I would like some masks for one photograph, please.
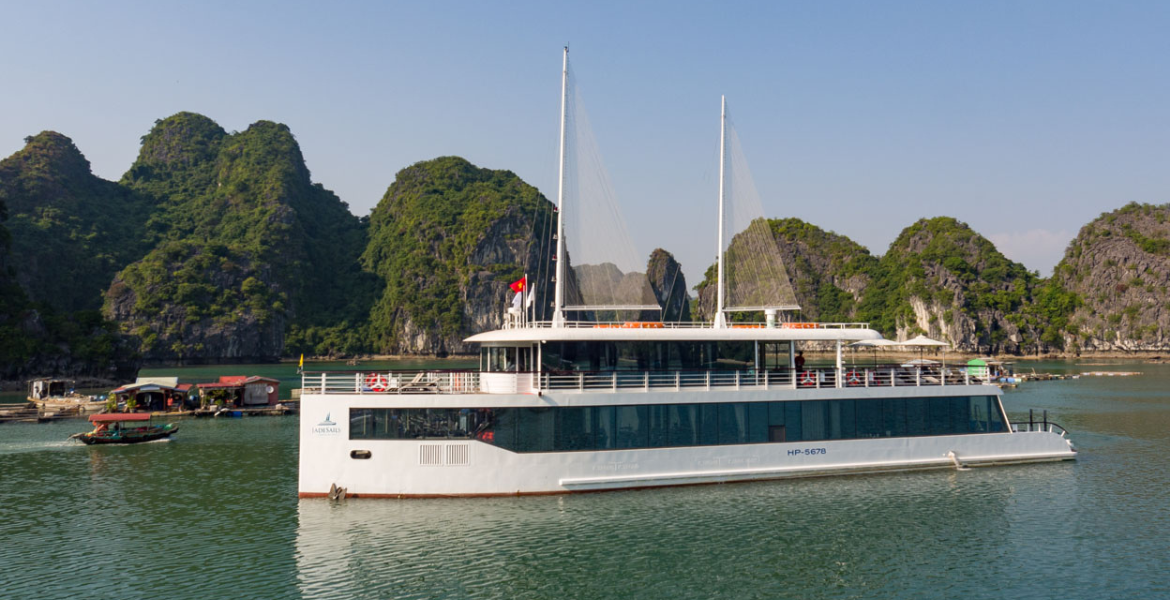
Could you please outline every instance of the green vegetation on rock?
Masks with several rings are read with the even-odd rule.
[[[20,379],[41,373],[45,365],[52,365],[51,372],[68,376],[105,377],[134,370],[133,356],[117,334],[117,326],[104,320],[99,311],[101,294],[114,273],[141,252],[142,244],[134,231],[147,210],[142,197],[92,175],[89,163],[68,138],[50,131],[26,138],[26,147],[0,162],[0,223],[0,259],[0,379]]]
[[[11,264],[16,270],[16,278],[31,300],[65,313],[80,310],[98,310],[101,306],[101,294],[117,271],[142,255],[146,248],[141,232],[150,208],[146,199],[126,188],[92,175],[89,163],[69,138],[54,132],[44,132],[26,139],[26,147],[0,162],[0,200],[8,205],[12,243]]]
[[[384,288],[372,311],[370,324],[375,346],[381,352],[446,353],[462,348],[461,337],[485,327],[473,323],[474,314],[498,324],[508,298],[507,285],[527,272],[539,295],[537,306],[545,305],[544,295],[550,288],[552,265],[541,266],[540,255],[549,254],[553,209],[546,198],[511,172],[479,168],[459,157],[443,157],[417,163],[400,171],[370,217],[369,244],[361,258],[364,267],[384,280]]]
[[[107,311],[126,331],[140,336],[147,357],[168,358],[183,355],[213,358],[274,358],[284,353],[286,328],[296,346],[291,351],[352,351],[356,348],[332,348],[326,341],[330,329],[362,321],[368,311],[374,287],[372,278],[362,272],[357,259],[365,243],[364,226],[333,193],[312,182],[299,148],[287,126],[260,120],[242,133],[229,134],[205,116],[181,112],[158,122],[145,137],[139,158],[123,178],[122,184],[154,200],[159,209],[150,218],[146,234],[159,242],[144,258],[119,274],[108,294]],[[257,339],[257,344],[235,344],[221,335],[228,330]]]

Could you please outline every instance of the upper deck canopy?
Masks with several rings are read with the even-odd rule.
[[[111,413],[107,414],[100,414],[91,416],[89,420],[94,423],[101,422],[139,421],[149,421],[152,416],[148,413]]]
[[[563,341],[753,341],[768,342],[791,341],[853,341],[883,339],[881,334],[863,324],[782,324],[773,329],[756,324],[733,325],[726,328],[714,328],[708,325],[644,323],[603,324],[597,323],[581,323],[576,326],[556,327],[529,326],[497,330],[476,334],[464,340],[470,343],[521,343]]]

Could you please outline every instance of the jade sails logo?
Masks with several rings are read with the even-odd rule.
[[[312,428],[312,432],[317,435],[326,436],[335,436],[340,435],[341,429],[338,424],[332,421],[328,412],[326,418]]]

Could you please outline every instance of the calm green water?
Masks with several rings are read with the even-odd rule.
[[[82,421],[0,427],[0,597],[239,598],[958,598],[1170,598],[1170,456],[1170,366],[1117,366],[1146,373],[1142,377],[1032,383],[1004,397],[1014,418],[1033,406],[1071,430],[1082,456],[1074,463],[547,497],[462,500],[297,500],[296,495],[296,417],[183,421],[175,440],[127,447],[86,447],[61,440],[84,427]],[[203,377],[200,368],[182,370],[181,377]]]

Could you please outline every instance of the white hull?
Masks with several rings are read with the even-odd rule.
[[[1065,460],[1075,459],[1075,451],[1064,435],[1050,431],[972,434],[593,451],[517,453],[476,440],[393,440],[349,439],[349,408],[484,406],[485,395],[362,397],[334,395],[304,395],[301,406],[299,492],[301,497],[326,496],[334,485],[357,497],[389,497],[484,496],[565,493],[906,470]],[[582,395],[566,395],[559,400],[550,396],[512,395],[493,397],[490,406],[582,405]],[[588,404],[623,404],[637,396],[639,403],[691,401],[686,394],[614,394],[590,397]],[[820,390],[815,396],[864,397],[894,393],[883,390]],[[706,393],[695,396],[705,401],[751,401],[749,393]],[[938,390],[897,389],[898,395],[940,395]],[[368,451],[370,458],[352,458],[354,452]],[[810,397],[811,393],[794,391],[788,395]]]

